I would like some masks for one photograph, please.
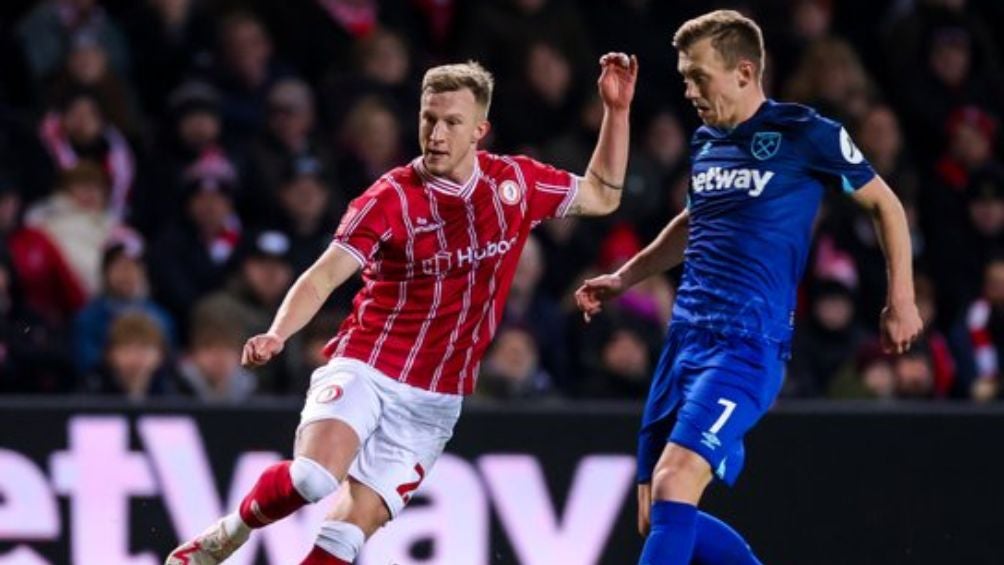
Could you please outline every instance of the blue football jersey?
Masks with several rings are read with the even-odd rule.
[[[807,107],[767,100],[751,118],[730,130],[701,126],[691,140],[692,169],[689,190],[689,237],[684,259],[684,271],[674,308],[672,319],[727,333],[759,336],[785,343],[791,340],[797,285],[803,273],[811,241],[811,228],[826,186],[838,186],[850,193],[872,180],[876,174],[842,126]]]

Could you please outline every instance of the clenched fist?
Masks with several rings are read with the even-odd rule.
[[[266,333],[256,335],[246,341],[242,354],[242,365],[250,367],[263,365],[283,350],[284,344],[284,340],[276,334],[270,333]]]

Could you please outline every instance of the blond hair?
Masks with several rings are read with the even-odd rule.
[[[494,84],[494,77],[478,62],[472,60],[465,63],[457,64],[443,65],[431,68],[425,73],[422,83],[422,93],[429,92],[436,93],[457,91],[465,88],[470,90],[474,96],[477,103],[483,107],[486,115],[490,106]]]
[[[742,59],[749,60],[756,66],[758,78],[762,77],[764,68],[765,50],[762,32],[759,26],[751,19],[734,10],[717,10],[689,20],[680,26],[673,38],[673,46],[680,51],[685,51],[702,39],[710,38],[712,46],[722,58],[728,69],[734,69]]]

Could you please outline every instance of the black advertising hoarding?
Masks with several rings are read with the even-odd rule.
[[[704,506],[743,532],[766,564],[849,565],[874,564],[1004,564],[1004,543],[998,534],[1004,499],[1004,463],[999,447],[1004,429],[1004,409],[916,405],[892,410],[848,405],[803,404],[776,408],[749,437],[747,469],[734,490],[711,487]],[[86,405],[12,400],[0,405],[0,565],[158,565],[179,539],[198,532],[225,510],[232,508],[265,466],[289,454],[299,406],[296,402],[261,404],[232,409],[209,409],[177,404],[141,410],[125,405]],[[519,408],[468,407],[446,452],[406,511],[368,544],[361,565],[478,565],[485,564],[574,565],[635,563],[642,543],[636,533],[632,451],[640,406],[570,405],[563,407]],[[296,564],[304,556],[327,506],[323,502],[255,535],[247,547],[228,564]]]

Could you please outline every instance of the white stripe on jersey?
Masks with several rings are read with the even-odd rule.
[[[489,322],[490,335],[494,335],[494,298],[498,271],[503,262],[502,260],[496,262],[489,282],[488,297],[484,302],[481,315],[473,331],[472,346],[467,349],[464,363],[458,381],[458,394],[463,394],[465,382],[474,347],[479,341],[481,325],[485,318],[486,310],[491,318]],[[509,231],[503,208],[492,180],[493,203],[503,240]],[[476,369],[470,375],[477,376]]]
[[[476,272],[481,263],[476,263],[471,266],[468,276],[468,283],[463,294],[463,306],[451,335],[447,349],[440,363],[435,370],[431,384],[430,389],[436,390],[444,368],[454,351],[454,345],[459,334],[460,329],[465,321],[471,305],[471,296],[476,280]],[[465,209],[468,221],[468,233],[473,250],[478,248],[478,240],[475,227],[476,217],[470,200],[464,200]]]
[[[402,382],[406,382],[416,356],[423,344],[428,329],[437,312],[441,301],[444,273],[437,273],[432,304],[421,327],[417,338],[407,358],[398,380]],[[439,252],[445,252],[448,247],[445,236],[445,223],[439,214],[435,196],[429,191],[425,191],[429,201],[430,211],[433,220],[439,227],[437,231],[437,238],[439,245]]]
[[[413,278],[414,258],[414,230],[409,216],[407,198],[401,186],[388,175],[385,180],[396,190],[401,202],[401,212],[406,231],[407,239],[405,249],[407,268],[405,279],[398,284],[398,300],[395,306],[384,325],[382,332],[375,344],[368,361],[369,365],[374,366],[384,343],[390,334],[395,322],[406,302],[408,283]]]

